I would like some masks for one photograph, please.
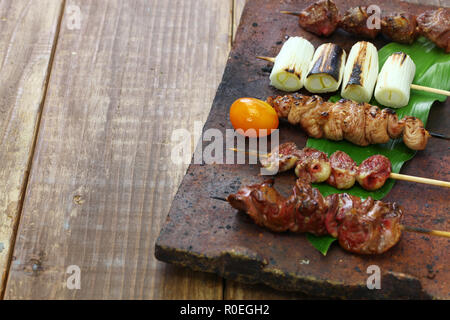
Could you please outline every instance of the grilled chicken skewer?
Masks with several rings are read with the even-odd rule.
[[[352,34],[359,35],[365,38],[373,39],[380,33],[397,42],[411,44],[421,34],[433,42],[439,47],[444,49],[447,53],[450,52],[450,9],[446,8],[442,8],[426,11],[417,17],[406,13],[394,13],[383,16],[381,22],[381,30],[376,28],[369,28],[367,22],[371,14],[367,12],[367,7],[363,6],[354,7],[349,9],[341,16],[335,3],[331,0],[321,0],[314,3],[300,12],[282,11],[281,12],[299,17],[299,25],[306,30],[320,36],[329,36],[339,27]]]
[[[292,142],[288,142],[280,145],[266,155],[260,155],[261,165],[270,173],[276,174],[280,172],[284,172],[295,168],[295,172],[298,177],[307,177],[311,182],[316,183],[325,182],[339,189],[347,189],[352,188],[356,181],[365,189],[371,191],[381,188],[385,183],[388,178],[435,185],[450,188],[450,182],[392,173],[389,159],[381,155],[374,155],[366,159],[358,166],[354,160],[344,152],[340,151],[336,151],[329,158],[324,152],[311,148],[298,149],[296,145]]]
[[[290,124],[301,126],[308,136],[315,138],[324,138],[337,141],[344,139],[358,145],[363,146],[386,143],[391,139],[402,137],[406,146],[414,150],[424,150],[430,136],[420,119],[413,117],[407,116],[400,120],[393,110],[386,108],[381,110],[377,106],[373,106],[366,103],[357,103],[350,100],[342,99],[336,103],[326,102],[318,95],[308,96],[300,94],[267,97],[267,103],[273,107],[280,118],[286,118]]]
[[[338,239],[339,243],[344,250],[359,254],[382,254],[397,244],[400,239],[402,230],[422,232],[426,231],[404,226],[399,223],[403,215],[403,209],[396,203],[386,203],[369,198],[365,200],[345,193],[330,195],[324,198],[317,189],[311,187],[310,182],[304,179],[298,179],[290,196],[286,198],[273,188],[273,180],[258,184],[243,187],[235,194],[228,195],[227,200],[232,207],[248,214],[257,225],[264,227],[275,232],[282,232],[289,231],[299,233],[306,232],[317,235],[330,235]],[[441,231],[437,232],[427,231],[426,233],[450,237],[450,233]]]

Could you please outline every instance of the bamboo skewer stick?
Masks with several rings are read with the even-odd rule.
[[[286,11],[280,11],[280,13],[285,14],[293,15],[296,16],[300,16],[301,14],[300,12]]]
[[[423,91],[439,94],[443,95],[450,96],[450,91],[443,90],[439,89],[422,86],[421,85],[411,84],[411,89]]]
[[[409,232],[420,233],[434,236],[450,238],[450,232],[444,231],[435,230],[431,230],[427,229],[414,227],[402,225],[402,229]]]
[[[257,59],[268,61],[273,63],[275,62],[275,58],[273,57],[260,56],[256,56]]]
[[[400,180],[418,183],[433,185],[443,187],[450,188],[450,182],[448,182],[440,180],[425,178],[407,175],[402,174],[394,173],[391,172],[389,177],[392,179],[396,180]],[[234,148],[230,148],[230,150],[237,152],[243,152],[247,154],[262,157],[266,157],[264,158],[270,157],[271,153],[265,154],[259,153],[255,151],[245,151]]]
[[[240,150],[236,148],[230,148],[228,149],[237,152],[245,153],[249,155],[264,157],[265,158],[270,157],[271,153],[266,154],[255,152],[257,151],[248,151]]]
[[[422,86],[421,85],[411,84],[410,88],[415,90],[424,91],[432,93],[439,94],[443,95],[450,96],[450,91]],[[275,61],[275,57],[260,56],[256,56],[257,59],[263,60],[274,63]]]
[[[429,131],[429,134],[433,137],[434,137],[446,140],[450,140],[450,137],[442,134]]]
[[[450,182],[443,181],[434,179],[425,178],[407,175],[395,173],[391,173],[389,177],[393,179],[406,181],[419,183],[432,185],[450,188]]]

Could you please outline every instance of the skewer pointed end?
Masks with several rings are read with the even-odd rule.
[[[257,59],[268,61],[273,63],[275,62],[275,58],[273,57],[260,56],[256,56]]]
[[[406,231],[410,232],[419,233],[435,236],[442,237],[450,238],[450,232],[437,230],[430,230],[418,227],[414,227],[402,225],[402,228]]]
[[[297,16],[300,16],[301,14],[300,12],[286,11],[280,11],[280,13],[285,14]]]
[[[434,137],[446,140],[450,140],[450,136],[449,136],[442,134],[429,131],[429,134],[433,137]]]

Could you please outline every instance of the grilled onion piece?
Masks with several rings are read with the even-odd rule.
[[[297,91],[303,87],[307,72],[314,53],[314,46],[307,40],[301,37],[291,37],[284,44],[276,58],[270,77],[271,85],[280,90],[291,92]]]
[[[378,74],[378,55],[376,47],[372,43],[364,41],[360,41],[353,46],[349,54],[348,60],[345,67],[341,92],[342,97],[359,102],[369,102],[371,99],[377,78]]]
[[[346,53],[342,48],[335,44],[331,43],[326,43],[318,47],[311,62],[305,83],[305,87],[309,92],[316,93],[332,92],[337,91],[342,81],[346,58]]]
[[[385,106],[397,108],[405,106],[408,104],[410,96],[410,87],[414,78],[416,68],[412,59],[406,54],[402,52],[397,52],[388,57],[379,74],[375,90],[375,97],[378,102]]]

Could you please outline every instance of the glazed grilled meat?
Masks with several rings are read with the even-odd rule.
[[[390,176],[391,170],[391,164],[388,158],[381,155],[374,155],[366,159],[358,166],[354,160],[348,155],[341,151],[334,152],[329,158],[324,152],[311,148],[298,149],[296,145],[292,142],[288,142],[280,145],[273,150],[268,157],[261,161],[261,165],[268,170],[270,174],[275,174],[289,170],[295,167],[295,172],[297,176],[303,180],[318,183],[326,181],[329,184],[339,189],[347,189],[353,187],[356,180],[365,189],[370,191],[378,189],[382,187]]]
[[[380,155],[375,155],[370,157],[365,160],[359,165],[357,170],[356,179],[361,186],[365,189],[371,191],[381,188],[389,177],[391,172],[391,164],[388,158],[384,156]]]
[[[393,110],[387,108],[381,110],[377,107],[364,103],[358,103],[350,100],[342,99],[336,103],[326,102],[320,97],[316,95],[310,96],[299,94],[269,97],[267,101],[276,111],[280,118],[286,118],[292,125],[299,125],[310,136],[314,138],[324,138],[338,141],[344,139],[361,146],[384,143],[402,136],[405,145],[414,150],[421,150],[425,148],[430,135],[425,129],[421,120],[413,117],[406,117],[400,120]]]
[[[295,167],[295,171],[297,176],[307,177],[307,179],[314,183],[319,183],[328,179],[331,171],[331,166],[326,154],[318,150],[311,148],[298,149],[296,145],[292,142],[289,142],[282,144],[272,150],[268,157],[261,159],[261,165],[266,169],[268,173],[274,174],[287,171]]]
[[[231,194],[227,199],[232,207],[248,214],[256,224],[276,232],[290,231],[300,233],[306,232],[318,235],[329,234],[337,239],[344,250],[359,254],[381,254],[393,247],[399,240],[401,235],[401,227],[400,222],[402,215],[402,210],[397,204],[385,203],[368,198],[364,201],[357,197],[346,194],[335,194],[324,198],[317,189],[312,188],[308,180],[298,179],[290,196],[286,198],[279,194],[273,187],[273,181],[243,187],[235,194]]]
[[[381,21],[381,32],[386,36],[396,42],[410,44],[414,42],[418,35],[417,28],[417,21],[415,16],[405,13],[395,13],[384,16]]]
[[[421,120],[415,117],[408,116],[404,118],[405,127],[403,133],[403,140],[408,147],[414,150],[421,150],[425,149],[429,136],[430,136],[428,132],[423,128],[423,124]]]
[[[384,203],[380,201],[376,201],[369,197],[364,201],[357,197],[345,193],[330,195],[326,199],[329,208],[326,217],[326,227],[330,235],[337,238],[341,247],[348,251],[360,254],[379,254],[388,250],[398,242],[401,236],[401,227],[400,222],[402,215],[402,208],[395,203]]]
[[[301,155],[296,163],[295,172],[298,177],[306,178],[313,183],[320,183],[325,181],[329,178],[331,171],[331,166],[327,156],[324,152],[311,148],[305,148],[301,150]]]
[[[340,151],[336,151],[329,158],[331,169],[330,175],[327,181],[328,184],[335,187],[339,189],[347,189],[351,188],[355,184],[357,169],[357,165],[353,159],[348,155],[344,152]]]
[[[418,28],[420,33],[435,43],[439,47],[444,49],[448,54],[450,51],[450,8],[438,8],[440,9],[427,11],[423,13],[417,17]]]
[[[363,6],[354,7],[347,10],[343,16],[341,17],[337,8],[333,1],[329,0],[320,0],[308,7],[299,13],[286,12],[294,15],[299,16],[299,25],[306,30],[320,36],[330,36],[338,26],[352,34],[371,39],[375,38],[380,31],[395,42],[411,44],[417,37],[420,34],[432,41],[439,47],[443,48],[447,53],[450,52],[450,8],[442,8],[427,11],[416,17],[406,13],[395,13],[389,14],[383,17],[381,23],[381,30],[376,28],[370,29],[367,26],[367,21],[371,14],[367,13],[367,7]]]
[[[280,145],[272,150],[269,157],[261,159],[261,163],[264,168],[269,172],[273,172],[274,173],[287,171],[294,168],[300,156],[301,151],[297,147],[293,142],[289,142]]]
[[[243,187],[235,194],[228,195],[227,201],[235,208],[248,214],[256,224],[277,232],[289,231],[302,233],[307,232],[317,235],[323,235],[328,234],[325,225],[325,213],[327,208],[324,199],[317,189],[311,188],[310,184],[303,184],[299,179],[293,189],[293,193],[290,197],[286,198],[281,195],[273,187],[273,181],[267,181],[261,184],[257,184]]]
[[[339,13],[337,8],[335,4],[332,0],[321,0],[311,5],[299,13],[299,25],[306,30],[315,34],[319,36],[328,36],[332,34],[338,26],[339,20]]]
[[[348,9],[342,18],[340,22],[340,27],[346,31],[352,34],[358,35],[367,38],[372,39],[376,37],[380,31],[380,30],[376,28],[370,29],[367,25],[367,21],[370,16],[367,12],[367,7],[363,6],[359,6]]]

